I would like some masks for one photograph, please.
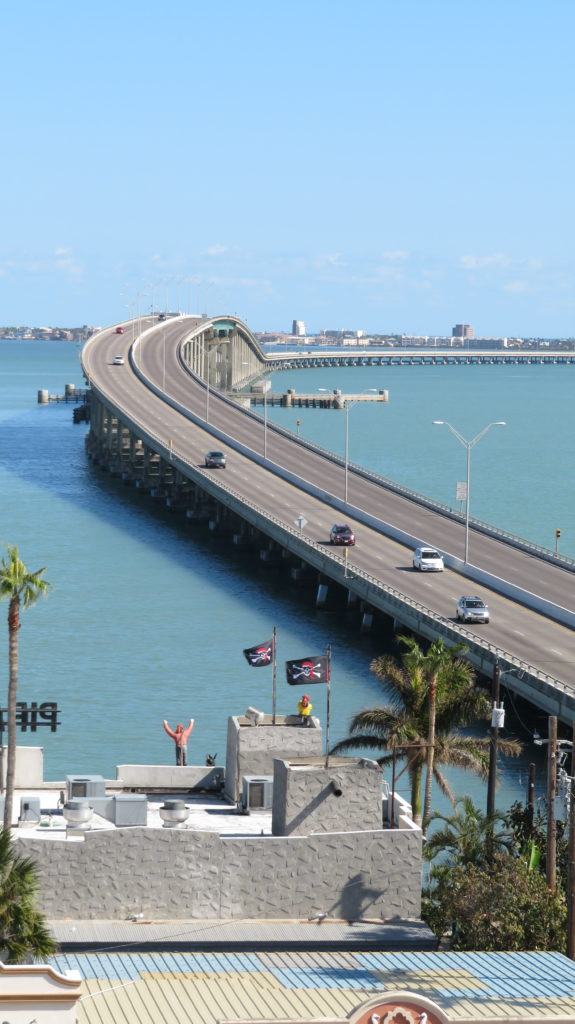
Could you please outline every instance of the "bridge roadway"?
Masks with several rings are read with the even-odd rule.
[[[448,569],[438,574],[422,574],[411,570],[411,549],[360,521],[364,512],[460,558],[464,548],[464,524],[386,487],[376,478],[365,477],[350,465],[348,483],[350,502],[347,512],[333,510],[343,499],[344,473],[341,459],[311,448],[304,441],[280,431],[267,421],[267,467],[261,465],[264,445],[264,424],[262,417],[239,407],[210,389],[208,427],[205,422],[207,404],[205,384],[184,368],[178,356],[180,342],[193,326],[191,318],[177,318],[155,327],[150,320],[140,323],[144,332],[136,348],[138,365],[155,390],[138,377],[129,359],[131,330],[119,337],[112,328],[100,332],[85,347],[82,354],[83,369],[96,393],[126,415],[127,420],[172,446],[175,455],[213,483],[215,471],[202,469],[205,450],[223,447],[229,452],[224,484],[290,527],[301,512],[307,520],[303,535],[332,551],[327,541],[332,522],[347,521],[355,530],[358,542],[349,552],[348,572],[360,569],[439,615],[455,636],[480,638],[543,676],[553,677],[567,694],[567,706],[556,709],[533,693],[534,701],[568,721],[575,719],[575,630],[496,592],[466,580],[460,572]],[[471,528],[470,551],[475,565],[575,614],[573,599],[575,574],[572,567],[560,565]],[[454,613],[457,599],[465,593],[480,593],[490,605],[491,621],[488,626],[457,627]],[[274,464],[323,490],[325,500],[319,500],[273,472]],[[224,444],[213,436],[211,428],[226,433],[253,453],[251,457],[233,450],[233,444]],[[197,425],[166,403],[171,400],[204,422]],[[520,682],[522,671],[505,679],[519,692],[528,695]],[[113,366],[113,356],[123,351],[126,365]]]

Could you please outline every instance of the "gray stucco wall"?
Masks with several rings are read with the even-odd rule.
[[[226,794],[232,801],[237,801],[241,790],[241,780],[243,775],[262,775],[273,776],[273,762],[276,757],[286,759],[322,755],[322,729],[314,722],[310,728],[301,726],[299,716],[277,716],[275,726],[271,725],[272,717],[266,714],[263,725],[253,727],[244,716],[234,716],[228,718],[225,789]]]
[[[418,919],[420,915],[421,869],[421,831],[417,829],[333,833],[294,837],[222,837],[212,832],[135,828],[88,833],[83,841],[16,839],[18,852],[36,859],[43,878],[42,908],[49,919],[124,919],[138,912],[146,918],[192,919],[275,918],[311,917],[318,913],[351,920],[363,917],[386,920],[393,918]]]
[[[323,758],[315,763],[299,763],[274,760],[274,782],[272,832],[274,836],[303,835],[320,832],[355,832],[363,830],[376,830],[382,828],[382,769],[373,761],[331,757],[327,769]]]

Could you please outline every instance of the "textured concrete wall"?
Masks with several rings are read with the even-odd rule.
[[[118,765],[116,769],[116,784],[120,785],[125,788],[140,789],[149,793],[156,789],[169,791],[188,790],[196,788],[220,790],[225,774],[225,770],[223,766],[218,767],[157,765]]]
[[[243,775],[264,775],[273,776],[273,763],[275,758],[287,759],[319,756],[322,752],[322,732],[320,726],[302,727],[298,716],[276,716],[276,726],[271,725],[271,716],[266,715],[262,725],[252,726],[244,716],[228,717],[225,793],[232,800],[237,802],[241,789],[241,780]]]
[[[278,760],[274,761],[274,792],[272,818],[272,833],[276,836],[298,835],[322,832],[354,832],[364,830],[376,830],[382,828],[382,771],[376,762],[346,758],[331,758],[327,769],[323,758],[315,763],[297,763]]]
[[[235,838],[188,830],[135,828],[88,833],[83,841],[16,839],[18,852],[36,859],[43,877],[42,909],[50,919],[123,919],[142,912],[146,918],[192,919],[273,918],[311,917],[320,912],[343,919],[378,918],[419,919],[420,913],[421,867],[421,831],[417,829],[315,835],[289,838],[273,837]]]

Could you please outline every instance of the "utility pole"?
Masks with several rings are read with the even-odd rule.
[[[531,814],[531,822],[533,822],[535,807],[535,790],[536,768],[536,763],[529,763],[528,776],[527,804]]]
[[[499,727],[503,724],[500,705],[500,667],[499,660],[495,660],[492,682],[492,705],[491,734],[487,802],[487,815],[493,815],[495,811],[495,793],[497,777],[497,763]]]
[[[548,735],[549,739],[547,771],[547,835],[546,858],[546,875],[548,888],[554,893],[556,886],[556,814],[555,803],[557,784],[557,716],[550,716],[548,720]]]
[[[569,826],[568,868],[567,891],[567,955],[570,959],[575,960],[575,778],[572,774],[570,781]]]
[[[571,754],[569,818],[568,874],[567,887],[567,956],[573,960],[575,956],[575,729],[574,727]]]

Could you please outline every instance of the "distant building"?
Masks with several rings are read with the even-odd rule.
[[[474,332],[472,326],[468,324],[456,324],[452,330],[452,337],[456,338],[465,339],[470,339],[474,337]]]
[[[299,337],[306,337],[306,329],[305,322],[301,320],[293,320],[292,327],[292,335]]]

